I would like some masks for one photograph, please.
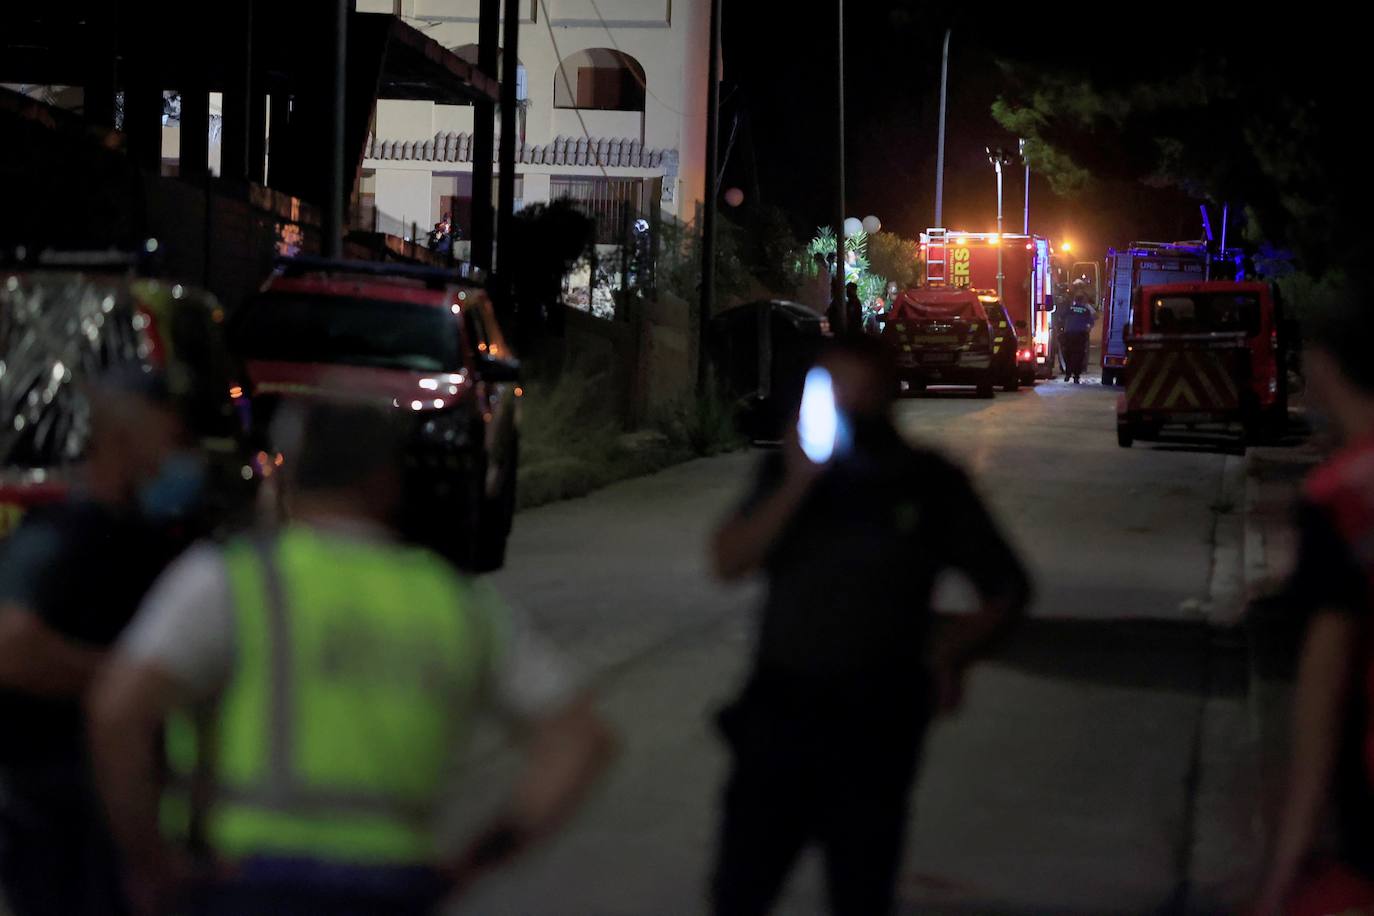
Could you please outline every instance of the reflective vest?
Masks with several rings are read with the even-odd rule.
[[[236,662],[228,685],[200,732],[187,718],[168,723],[168,752],[174,781],[163,802],[168,829],[189,831],[223,857],[281,856],[360,865],[424,864],[436,860],[432,820],[441,788],[484,686],[501,625],[486,585],[460,577],[441,559],[423,549],[330,537],[304,527],[289,527],[274,539],[237,541],[225,549],[235,613]]]

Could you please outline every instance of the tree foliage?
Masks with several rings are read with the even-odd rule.
[[[1135,36],[1127,47],[1113,47],[1113,67],[1101,56],[1067,54],[1050,64],[1008,56],[1000,62],[1009,87],[993,106],[993,117],[1005,128],[1027,138],[1029,164],[1062,194],[1075,194],[1094,181],[1127,180],[1176,189],[1218,205],[1228,203],[1248,242],[1291,251],[1304,269],[1318,273],[1350,259],[1364,234],[1350,192],[1355,174],[1348,112],[1330,101],[1333,91],[1349,85],[1340,52],[1317,44],[1308,55],[1297,42],[1268,53],[1273,42],[1253,43],[1229,28],[1194,46],[1191,55],[1178,53],[1190,40],[1187,34]]]
[[[588,253],[595,236],[595,224],[568,199],[557,199],[547,203],[537,203],[526,206],[513,217],[510,242],[502,248],[502,268],[511,281],[516,301],[533,306],[548,306],[560,300],[563,279],[570,269]]]
[[[898,284],[898,289],[906,289],[918,285],[920,277],[919,263],[920,253],[919,243],[890,232],[880,232],[868,237],[868,256],[872,272]]]

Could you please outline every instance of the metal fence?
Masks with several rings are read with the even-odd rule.
[[[551,180],[550,198],[554,199],[565,198],[573,200],[596,222],[596,244],[625,244],[627,227],[637,218],[649,219],[651,206],[657,203],[648,192],[651,185],[643,179],[595,176],[554,176]]]

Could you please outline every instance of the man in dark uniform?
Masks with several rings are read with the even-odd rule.
[[[832,378],[836,407],[852,432],[851,444],[822,465],[810,462],[795,440],[765,460],[752,493],[718,531],[712,544],[716,571],[725,580],[764,570],[769,586],[753,669],[742,695],[719,719],[733,754],[733,770],[726,789],[719,856],[712,886],[716,914],[766,914],[803,847],[817,842],[826,855],[832,913],[876,916],[891,910],[907,815],[907,805],[926,725],[935,711],[956,706],[964,666],[1024,611],[1031,590],[1024,570],[963,474],[942,458],[904,443],[889,418],[896,376],[890,352],[875,338],[856,336],[833,344],[819,362]],[[978,612],[954,618],[934,637],[930,600],[937,574],[957,569],[971,579],[983,601]]]
[[[1058,317],[1061,331],[1060,342],[1065,364],[1065,380],[1071,378],[1075,384],[1080,382],[1082,373],[1086,367],[1090,334],[1096,320],[1096,315],[1089,301],[1086,284],[1081,280],[1074,282],[1072,300],[1066,307],[1060,307],[1064,314]]]
[[[33,512],[13,535],[0,555],[0,801],[0,893],[16,916],[80,916],[123,913],[117,868],[89,774],[81,700],[107,649],[131,618],[142,595],[179,547],[162,522],[190,507],[199,491],[198,465],[159,376],[135,369],[106,378],[92,401],[92,434],[81,487],[68,503]]]

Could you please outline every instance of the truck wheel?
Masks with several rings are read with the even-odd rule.
[[[977,385],[976,393],[979,398],[989,399],[994,397],[994,386],[989,382],[984,382]]]
[[[1116,374],[1114,370],[1104,368],[1102,371],[1101,381],[1104,386],[1114,386],[1116,383]]]
[[[1118,423],[1117,428],[1117,438],[1119,447],[1129,448],[1133,445],[1134,439],[1134,432],[1131,426],[1126,423]]]
[[[1008,392],[1015,392],[1019,390],[1021,381],[1018,375],[1013,374],[1005,380],[1003,387],[1003,391]]]

